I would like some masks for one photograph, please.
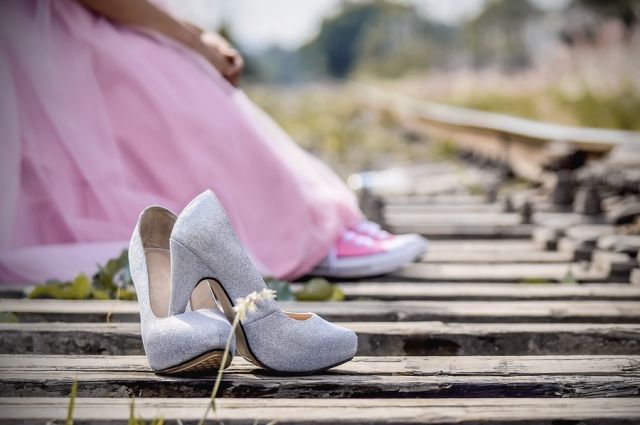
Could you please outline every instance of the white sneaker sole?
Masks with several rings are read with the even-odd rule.
[[[399,269],[421,257],[426,252],[427,246],[427,241],[419,235],[413,234],[408,234],[404,235],[397,235],[393,241],[394,247],[385,252],[368,256],[346,257],[337,259],[331,268],[325,260],[313,269],[309,274],[318,276],[342,278],[357,278],[375,276],[385,274]]]

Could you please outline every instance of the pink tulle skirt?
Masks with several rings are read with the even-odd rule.
[[[0,3],[0,212],[0,282],[34,282],[51,278],[68,279],[80,272],[93,273],[97,265],[124,250],[141,209],[156,203],[178,212],[196,195],[209,187],[216,193],[227,211],[235,229],[263,274],[289,279],[305,273],[324,257],[342,229],[362,219],[353,195],[330,170],[298,147],[289,137],[239,90],[232,87],[208,63],[188,49],[160,36],[151,36],[112,23],[93,14],[72,0],[14,0]]]

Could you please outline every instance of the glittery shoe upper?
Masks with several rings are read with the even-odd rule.
[[[169,297],[169,274],[166,275],[166,279],[153,282],[155,293],[151,290],[149,254],[166,250],[168,260],[169,236],[175,220],[175,215],[161,207],[153,206],[144,210],[132,235],[129,250],[129,258],[131,274],[136,290],[140,312],[142,341],[151,368],[158,371],[182,364],[212,350],[223,350],[231,327],[223,314],[217,310],[201,310],[185,312],[175,315],[167,315],[167,311],[157,311],[167,306],[168,302],[159,302],[162,295]],[[231,348],[231,355],[235,349],[235,343]],[[165,292],[160,294],[157,290]]]
[[[211,191],[206,191],[194,199],[179,216],[171,234],[172,280],[192,284],[173,287],[169,311],[173,314],[183,312],[195,284],[204,279],[211,279],[216,288],[221,288],[221,293],[216,293],[222,304],[227,303],[226,311],[229,321],[233,320],[233,302],[254,292],[259,292],[266,288],[264,281],[253,265],[230,225],[223,208]],[[242,321],[238,336],[238,352],[258,365],[279,372],[305,373],[323,370],[349,360],[356,354],[357,337],[353,331],[332,324],[314,314],[294,314],[282,312],[274,300],[265,300],[258,303],[257,310]]]

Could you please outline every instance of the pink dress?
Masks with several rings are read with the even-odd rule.
[[[195,53],[163,37],[145,35],[97,16],[71,0],[12,0],[0,2],[0,254],[0,282],[37,282],[50,278],[69,279],[79,272],[94,273],[96,266],[125,248],[140,211],[148,205],[159,204],[179,212],[194,196],[210,187],[221,200],[240,238],[263,273],[280,278],[293,278],[306,273],[325,256],[342,230],[362,219],[353,195],[326,166],[299,148],[274,122]]]

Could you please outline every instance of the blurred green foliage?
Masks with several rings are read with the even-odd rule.
[[[435,160],[448,161],[455,160],[458,153],[458,149],[453,141],[449,139],[439,139],[434,141],[431,145],[429,150],[431,155],[431,158]]]
[[[592,127],[611,128],[636,131],[640,131],[640,92],[628,83],[622,90],[604,95],[598,95],[591,91],[585,90],[578,96],[568,96],[560,92],[552,93],[552,99],[557,103],[558,107],[574,116],[579,125]]]
[[[290,282],[269,278],[265,280],[268,288],[276,291],[276,299],[280,301],[343,301],[345,297],[344,293],[338,285],[330,283],[325,278],[313,278],[303,284],[300,289],[293,291],[290,286]]]
[[[18,323],[19,321],[18,317],[14,314],[10,312],[0,312],[0,323]]]
[[[341,288],[338,285],[329,283],[326,279],[320,278],[314,278],[303,284],[303,287],[294,293],[297,301],[342,301],[345,299],[345,295]]]
[[[266,278],[265,281],[266,284],[269,289],[276,291],[276,299],[280,301],[285,301],[294,300],[295,296],[292,290],[291,290],[289,282],[280,280],[273,278]]]
[[[114,299],[135,300],[136,298],[129,270],[127,250],[124,250],[119,257],[110,260],[103,266],[98,265],[98,270],[91,279],[86,274],[79,274],[74,280],[65,282],[57,280],[50,280],[33,288],[28,296],[33,299],[52,299],[85,300],[89,299],[100,300]]]
[[[539,9],[526,0],[490,0],[479,14],[467,23],[463,28],[464,45],[469,49],[473,66],[482,67],[496,64],[511,70],[524,68],[530,65],[530,60],[527,47],[525,43],[523,31],[527,23],[537,18],[542,14]]]
[[[624,23],[627,28],[630,28],[636,24],[640,18],[640,0],[573,0],[570,7],[576,7],[589,9],[593,11],[596,15],[608,18],[614,18],[619,20]]]
[[[396,77],[412,71],[425,69],[432,66],[445,67],[451,55],[452,45],[456,43],[455,33],[452,27],[426,19],[411,5],[381,0],[365,1],[345,1],[338,13],[325,19],[316,37],[295,51],[288,51],[277,48],[270,49],[257,55],[249,55],[248,61],[251,65],[250,78],[263,82],[287,83],[308,81],[327,77],[341,79],[357,74],[390,77]]]
[[[316,37],[298,49],[290,51],[274,48],[247,56],[249,66],[248,77],[254,81],[277,83],[302,82],[327,78],[341,79],[356,76],[369,76],[397,78],[415,72],[430,69],[449,69],[461,65],[470,64],[475,67],[482,67],[496,64],[507,69],[518,69],[528,66],[530,62],[524,31],[529,22],[541,16],[542,12],[527,0],[490,0],[478,15],[455,25],[445,24],[430,18],[414,4],[384,0],[344,1],[339,11],[324,20]]]
[[[608,128],[635,131],[640,131],[640,93],[632,84],[625,84],[621,89],[605,94],[598,94],[591,90],[584,88],[575,93],[570,93],[555,87],[535,92],[507,93],[502,92],[480,93],[475,93],[464,99],[455,99],[452,103],[469,108],[513,115],[536,120],[555,121],[587,127]],[[564,119],[558,121],[559,116]]]
[[[127,250],[124,250],[119,257],[110,260],[103,266],[98,266],[98,272],[90,279],[86,274],[79,274],[74,280],[65,282],[56,280],[50,280],[33,288],[28,295],[29,298],[36,299],[92,300],[105,300],[109,299],[136,300],[135,292],[129,269]],[[339,287],[321,278],[315,278],[305,283],[300,290],[292,291],[289,282],[270,278],[264,279],[268,287],[276,291],[277,300],[334,301],[344,300],[344,295]],[[0,316],[0,322],[8,322],[17,321],[16,317],[9,313]]]
[[[247,91],[251,98],[279,123],[301,147],[328,163],[340,175],[345,177],[352,173],[370,169],[384,168],[390,164],[413,163],[426,160],[430,153],[425,148],[427,141],[421,134],[409,130],[392,115],[386,112],[375,111],[358,103],[357,89],[344,85],[323,84],[294,87],[285,89],[280,87],[256,86],[247,87]]]

